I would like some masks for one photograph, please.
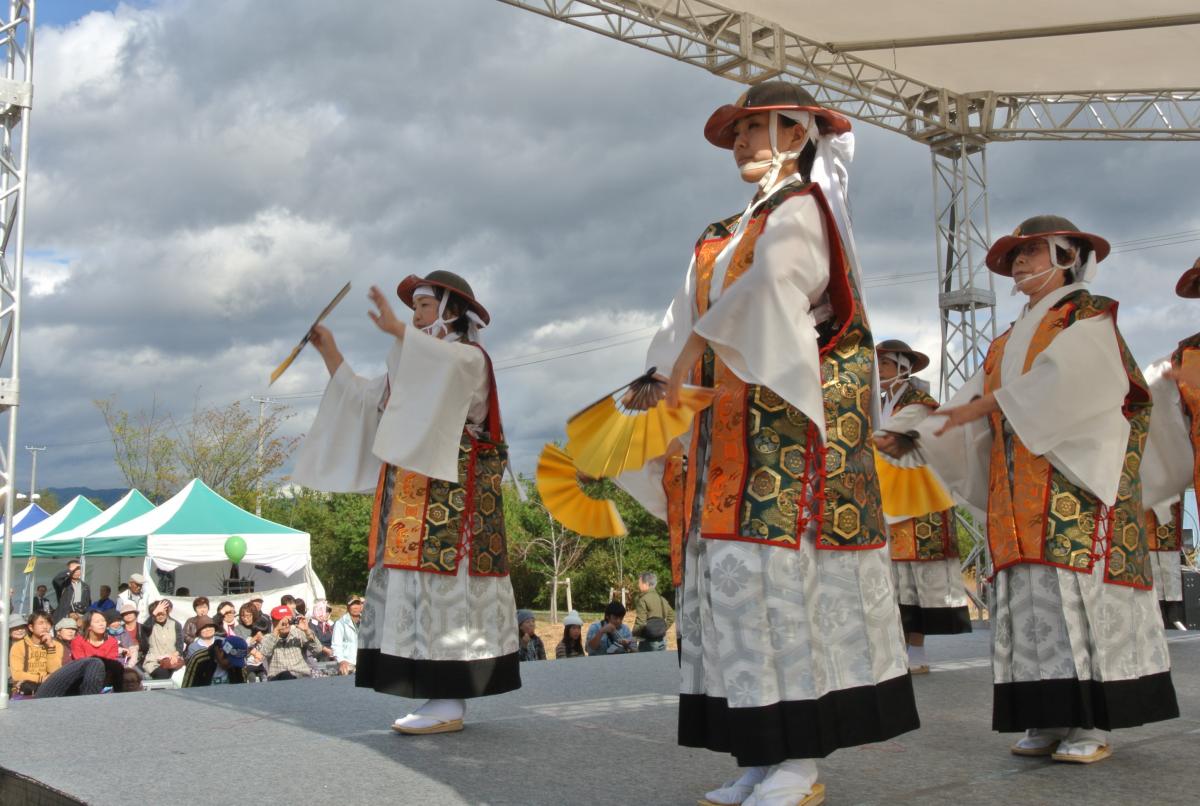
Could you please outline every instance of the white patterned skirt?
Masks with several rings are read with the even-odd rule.
[[[943,560],[913,561],[892,561],[891,568],[904,632],[909,634],[938,635],[968,633],[972,630],[965,587],[958,557],[952,557]]]
[[[1080,727],[1110,730],[1178,717],[1179,713],[1170,673],[1170,661],[1154,592],[1104,582],[1102,567],[1089,574],[1034,564],[1020,564],[997,572],[992,604],[994,696],[993,729],[1003,732],[1040,728]]]
[[[687,541],[679,618],[681,662],[680,744],[733,754],[740,766],[771,765],[792,758],[820,758],[840,748],[882,741],[919,727],[891,580],[887,548],[864,550],[816,550],[810,529],[797,549],[718,539],[694,538]]]
[[[1150,551],[1155,592],[1159,600],[1165,602],[1182,602],[1182,565],[1180,551]]]
[[[385,540],[378,542],[375,565],[370,572],[358,637],[359,645],[356,668],[356,685],[399,696],[426,699],[463,699],[502,693],[520,688],[518,631],[513,590],[508,576],[470,576],[468,558],[460,559],[456,575],[385,568],[382,563]],[[386,533],[387,507],[381,508],[382,534]],[[392,500],[386,486],[384,501]]]

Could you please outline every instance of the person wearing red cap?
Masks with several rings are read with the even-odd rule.
[[[1141,466],[1147,530],[1154,567],[1154,581],[1165,628],[1181,628],[1184,621],[1181,568],[1183,492],[1200,481],[1200,332],[1181,340],[1171,354],[1149,365],[1144,371],[1155,404],[1144,458]],[[1184,298],[1200,298],[1200,258],[1180,278],[1176,286],[1177,295]]]
[[[892,515],[885,488],[884,507],[888,524],[892,569],[912,674],[926,674],[930,671],[924,646],[925,635],[950,635],[972,632],[968,603],[957,548],[957,523],[954,508]],[[876,347],[880,380],[883,391],[881,432],[906,434],[936,411],[939,404],[929,393],[928,384],[914,376],[930,365],[929,357],[900,340],[891,339],[880,342]]]
[[[1014,280],[1014,290],[1028,299],[1015,323],[991,344],[982,369],[946,405],[915,429],[920,451],[951,489],[985,515],[993,570],[993,729],[1024,734],[1010,749],[1019,756],[1049,756],[1061,762],[1091,763],[1111,756],[1109,731],[1179,716],[1159,610],[1155,600],[1138,471],[1150,422],[1151,400],[1148,386],[1117,328],[1117,302],[1091,293],[1087,285],[1110,250],[1108,242],[1058,215],[1033,216],[992,245],[985,260],[990,270]],[[909,446],[889,436],[875,439],[880,451],[901,457]]]
[[[411,324],[402,323],[379,288],[371,288],[371,320],[391,341],[386,374],[373,380],[355,376],[326,327],[316,326],[311,337],[331,376],[316,417],[299,452],[293,477],[300,484],[329,492],[375,491],[375,503],[369,539],[370,574],[357,638],[356,685],[426,702],[391,725],[403,735],[462,731],[467,699],[510,691],[520,687],[515,600],[508,572],[501,480],[507,458],[493,368],[478,335],[491,319],[465,279],[448,271],[435,271],[424,277],[410,276],[400,283],[396,294],[413,312]]]
[[[698,416],[686,446],[687,476],[675,474],[675,452],[648,465],[649,471],[623,475],[618,482],[666,521],[682,547],[680,611],[681,689],[678,736],[681,744],[733,755],[740,777],[707,793],[701,803],[767,806],[821,803],[824,796],[815,761],[839,749],[890,739],[919,726],[893,591],[880,494],[869,437],[879,419],[874,343],[863,305],[845,201],[848,161],[853,150],[849,122],[791,82],[769,80],[713,113],[703,131],[708,142],[731,151],[739,174],[756,189],[745,212],[710,225],[697,242],[684,281],[650,347],[646,365],[670,373],[663,391],[670,404],[685,381],[717,389],[715,404]]]

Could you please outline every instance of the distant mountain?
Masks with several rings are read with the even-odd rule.
[[[104,507],[112,505],[128,492],[128,488],[102,489],[96,489],[84,487],[69,487],[65,488],[45,488],[57,497],[60,506],[67,504],[77,496],[81,495],[96,502],[103,503]]]

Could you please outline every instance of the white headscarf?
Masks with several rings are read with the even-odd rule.
[[[433,286],[423,285],[417,287],[413,293],[414,302],[417,296],[427,296],[438,300],[438,312],[436,321],[421,330],[436,338],[457,340],[460,336],[449,329],[445,317],[445,313],[450,295],[444,288],[440,296]],[[479,332],[487,325],[474,310],[468,307],[466,313],[468,320],[468,340],[477,344],[483,344]]]

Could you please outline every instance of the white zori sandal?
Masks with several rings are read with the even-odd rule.
[[[768,767],[748,767],[739,778],[728,782],[716,789],[709,791],[697,802],[699,806],[740,806],[751,794],[755,786],[763,780],[767,771]]]
[[[1011,746],[1010,750],[1014,755],[1030,757],[1042,757],[1052,755],[1060,743],[1064,740],[1068,733],[1067,728],[1043,728],[1041,729],[1028,729],[1023,737]]]
[[[427,735],[463,731],[463,719],[465,712],[465,700],[430,700],[413,712],[393,722],[392,729],[398,733],[408,735]]]
[[[825,800],[825,785],[816,782],[818,774],[815,759],[793,759],[771,767],[763,781],[755,787],[750,796],[743,802],[742,806],[820,806]]]
[[[1073,728],[1068,735],[1057,747],[1051,758],[1056,761],[1081,764],[1090,764],[1107,758],[1113,754],[1105,732],[1092,729]]]

